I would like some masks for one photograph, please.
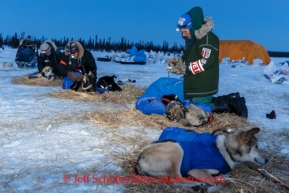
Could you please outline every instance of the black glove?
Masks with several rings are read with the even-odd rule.
[[[92,87],[92,84],[89,82],[91,81],[89,77],[91,76],[86,77],[88,76],[86,76],[83,78],[82,85],[82,91],[90,91]]]
[[[78,81],[76,81],[70,86],[70,90],[71,89],[75,91],[79,91],[78,90],[81,86],[82,85],[82,81],[77,80]]]

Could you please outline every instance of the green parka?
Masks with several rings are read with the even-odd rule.
[[[184,95],[186,98],[203,97],[210,96],[218,92],[219,74],[219,38],[211,31],[213,27],[213,21],[209,18],[204,22],[203,10],[199,7],[195,7],[186,13],[191,17],[192,23],[192,27],[190,31],[192,39],[186,41],[186,48],[182,57],[182,58],[188,67],[191,62],[199,61],[198,60],[202,63],[204,71],[197,74],[193,74],[187,67],[184,77]]]

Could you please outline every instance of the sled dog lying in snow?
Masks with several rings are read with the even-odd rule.
[[[97,86],[98,88],[102,88],[109,89],[109,87],[111,91],[122,91],[122,90],[116,82],[115,84],[114,78],[118,78],[114,75],[110,76],[104,76],[100,78],[99,79],[97,83]]]
[[[269,161],[259,152],[257,144],[257,139],[253,136],[261,130],[258,128],[253,128],[247,131],[238,130],[230,133],[222,129],[215,131],[211,134],[207,132],[199,134],[193,131],[189,131],[181,128],[173,127],[168,127],[162,133],[158,141],[148,145],[144,148],[138,159],[135,170],[138,174],[156,177],[174,176],[178,175],[179,177],[192,176],[190,177],[205,179],[214,176],[221,176],[231,171],[238,162],[252,162],[258,165],[266,164]],[[195,182],[192,186],[200,185],[205,183]],[[207,184],[212,185],[217,182],[204,182]]]
[[[45,66],[42,71],[43,72],[38,73],[36,76],[36,77],[41,78],[41,77],[45,78],[49,80],[53,80],[54,79],[54,75],[52,71],[53,70],[52,67],[48,66]]]

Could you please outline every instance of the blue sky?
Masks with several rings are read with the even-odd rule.
[[[288,31],[289,27],[288,0],[228,0],[182,0],[180,1],[174,0],[67,0],[1,0],[0,23],[0,32],[3,36],[12,35],[16,32],[19,34],[24,31],[26,35],[31,35],[39,38],[43,36],[49,38],[73,37],[76,39],[80,38],[87,39],[96,35],[102,39],[111,37],[111,41],[119,42],[122,36],[131,42],[137,42],[142,41],[147,42],[151,41],[156,44],[161,44],[166,40],[171,47],[174,43],[180,44],[184,43],[179,32],[174,31],[179,17],[193,7],[198,6],[202,7],[205,15],[212,16],[215,22],[215,26],[213,30],[221,40],[241,40],[248,39],[263,45],[268,51],[289,51],[289,38]]]

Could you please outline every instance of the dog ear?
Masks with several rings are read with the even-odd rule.
[[[246,134],[247,132],[249,136],[250,135],[252,137],[261,130],[260,129],[260,128],[255,127],[251,129],[246,132]]]
[[[256,127],[253,128],[245,132],[245,137],[244,135],[245,139],[244,142],[245,140],[245,144],[246,143],[250,142],[251,140],[254,136],[254,135],[260,131],[260,129]]]

